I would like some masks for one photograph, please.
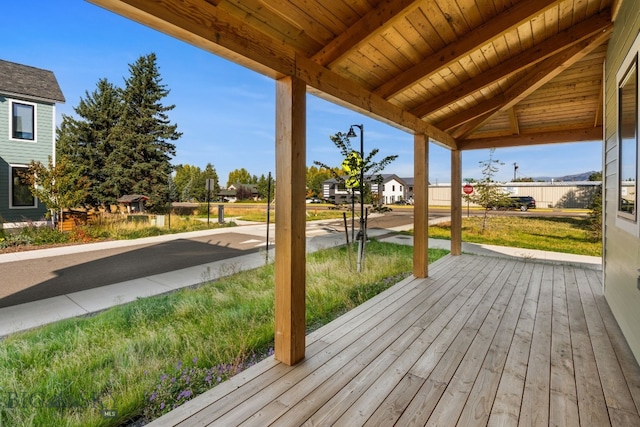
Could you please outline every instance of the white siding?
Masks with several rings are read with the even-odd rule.
[[[603,174],[605,195],[604,218],[605,227],[604,234],[604,282],[606,298],[636,358],[640,362],[640,292],[638,288],[640,261],[640,239],[637,233],[631,233],[621,228],[617,216],[618,153],[617,140],[617,86],[616,75],[640,28],[640,3],[636,0],[625,0],[620,9],[609,45],[605,70],[605,127],[604,170]]]

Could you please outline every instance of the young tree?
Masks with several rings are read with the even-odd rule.
[[[113,151],[114,143],[112,132],[120,117],[122,101],[121,91],[105,79],[100,79],[95,90],[91,93],[86,92],[86,98],[81,100],[74,110],[79,119],[64,114],[60,128],[57,131],[56,151],[58,162],[62,160],[71,168],[87,178],[90,186],[86,198],[82,204],[89,206],[95,206],[104,205],[118,197],[106,183],[105,161]]]
[[[275,181],[271,178],[271,184],[269,187],[268,176],[267,178],[263,173],[258,180],[257,184],[258,193],[261,200],[267,200],[270,196],[270,200],[273,200],[275,192]],[[269,193],[269,188],[270,186],[270,194]]]
[[[142,194],[150,197],[149,208],[165,206],[167,199],[167,182],[171,169],[170,160],[175,154],[175,145],[171,142],[180,138],[181,133],[177,132],[177,125],[171,124],[167,113],[175,107],[174,105],[164,106],[161,102],[169,93],[161,78],[154,53],[141,57],[133,64],[129,65],[130,77],[125,80],[125,86],[122,92],[122,111],[118,122],[113,130],[114,150],[107,156],[105,168],[106,176],[105,184],[114,189],[116,195],[133,194]]]
[[[482,233],[486,228],[488,210],[493,207],[506,206],[508,202],[508,195],[504,193],[501,187],[497,186],[494,180],[495,175],[499,170],[499,166],[505,164],[493,158],[495,149],[490,149],[489,160],[480,161],[482,175],[482,179],[474,183],[474,192],[470,195],[464,195],[466,199],[485,208],[482,225]]]
[[[61,213],[63,209],[77,207],[82,205],[86,199],[89,192],[90,183],[87,177],[81,175],[80,171],[64,158],[58,160],[57,164],[54,165],[50,155],[47,166],[40,162],[31,161],[27,173],[22,176],[22,179],[29,184],[32,194],[44,203],[50,211],[54,212]]]
[[[363,186],[369,187],[368,194],[370,195],[370,185],[381,183],[383,179],[381,172],[392,162],[399,156],[395,155],[387,156],[377,162],[373,160],[380,150],[375,148],[365,155],[363,160],[360,159],[360,153],[352,148],[350,140],[345,133],[339,132],[329,137],[341,153],[343,160],[341,169],[337,168],[333,168],[320,161],[314,161],[314,164],[330,172],[338,181],[346,184],[348,188],[358,188],[361,171],[364,177],[364,181]],[[368,191],[365,188],[365,196]]]

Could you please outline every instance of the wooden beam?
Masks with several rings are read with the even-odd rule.
[[[311,92],[330,101],[347,107],[406,131],[429,134],[430,138],[449,148],[456,148],[456,141],[449,134],[376,95],[357,84],[329,70],[302,56],[296,56],[296,67],[295,75],[317,90]]]
[[[538,0],[536,1],[521,1],[480,26],[474,29],[457,41],[449,45],[398,75],[375,90],[376,94],[386,99],[390,99],[428,76],[436,73],[502,35],[534,17],[557,5],[561,0]]]
[[[517,114],[514,107],[513,109],[513,107],[509,109],[509,118],[512,134],[516,134],[516,135],[520,133],[519,124]]]
[[[613,0],[611,5],[611,9],[612,21],[615,21],[620,10],[621,5],[623,1],[624,0]]]
[[[484,71],[468,81],[437,96],[432,100],[414,109],[410,112],[418,117],[424,117],[438,110],[516,73],[532,66],[558,53],[607,29],[611,24],[611,14],[606,10],[542,42],[489,70]]]
[[[457,256],[461,255],[462,235],[462,179],[461,156],[461,150],[451,150],[451,235],[451,255]]]
[[[278,184],[278,214],[276,218],[275,293],[275,358],[290,366],[304,358],[306,326],[305,317],[306,257],[306,216],[305,193],[306,153],[306,89],[304,83],[292,77],[285,77],[276,82],[276,180]]]
[[[594,127],[601,126],[603,123],[604,94],[603,92],[604,88],[604,83],[605,79],[604,72],[604,64],[603,67],[603,78],[600,86],[598,98],[599,102],[598,101],[598,106],[596,112],[594,116]]]
[[[481,103],[476,106],[435,124],[439,128],[446,130],[465,124],[452,133],[457,138],[462,138],[489,120],[496,114],[509,109],[525,98],[608,40],[611,34],[611,25],[606,30],[563,51],[537,64],[529,73],[527,77],[519,81],[508,89],[505,93]]]
[[[413,275],[418,278],[423,278],[428,276],[428,187],[429,137],[424,134],[416,134],[414,137],[414,233],[413,256]]]
[[[459,141],[458,145],[460,150],[465,150],[495,148],[536,145],[558,143],[598,141],[603,140],[603,126],[594,127],[589,126],[584,128],[549,132],[527,133],[522,133],[519,135],[515,135],[487,138],[476,138]]]
[[[346,107],[383,121],[401,129],[415,133],[428,132],[436,141],[449,148],[455,147],[455,140],[448,134],[416,117],[345,78],[296,53],[281,42],[248,26],[242,21],[209,3],[195,0],[88,0],[94,3],[134,20],[216,54],[251,69],[276,79],[286,76],[294,76],[300,78],[309,86],[318,90],[317,94]]]
[[[367,39],[382,32],[391,25],[396,17],[405,15],[420,5],[420,2],[413,0],[386,0],[381,3],[375,8],[371,10],[353,25],[339,35],[314,55],[311,59],[321,65],[331,68],[332,65],[339,61],[352,50],[356,48]]]
[[[294,53],[292,49],[267,35],[248,26],[243,22],[211,4],[204,1],[192,0],[87,0],[93,3],[133,20],[208,51],[265,75],[275,78],[293,74],[294,66]]]

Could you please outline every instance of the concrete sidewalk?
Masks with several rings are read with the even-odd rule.
[[[266,250],[228,259],[96,288],[4,308],[0,308],[0,337],[64,319],[91,314],[144,297],[162,294],[186,287],[193,286],[241,271],[256,268],[265,264],[267,257]],[[174,239],[183,239],[232,232],[251,234],[263,240],[266,233],[266,224],[261,224],[160,236],[129,241],[116,241],[64,247],[0,255],[0,263],[41,257],[58,256],[81,252],[118,247],[136,246],[141,244],[165,242]],[[601,258],[495,246],[463,243],[463,252],[482,255],[517,258],[577,265],[590,268],[601,268]],[[344,233],[340,230],[332,230],[326,227],[320,227],[321,231],[315,232],[312,228],[307,230],[307,252],[344,245]],[[368,236],[395,243],[413,245],[413,237],[400,235],[395,233],[412,227],[408,226],[394,229],[368,229]],[[446,240],[429,239],[429,246],[435,248],[450,249],[450,242]],[[270,246],[268,259],[273,260],[275,250]],[[275,236],[275,232],[270,229],[270,236]]]

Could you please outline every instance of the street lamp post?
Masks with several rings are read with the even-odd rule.
[[[351,138],[356,137],[353,127],[357,127],[360,131],[360,166],[359,175],[360,205],[360,227],[358,235],[358,250],[357,271],[360,272],[362,264],[364,252],[365,237],[366,233],[365,229],[364,206],[364,152],[363,125],[353,124],[350,128],[346,138]]]

